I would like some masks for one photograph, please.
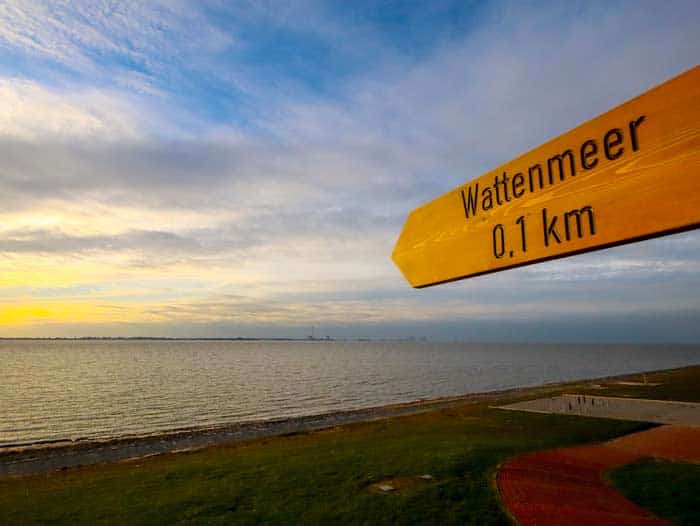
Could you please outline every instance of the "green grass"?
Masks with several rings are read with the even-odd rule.
[[[506,524],[507,520],[500,508],[490,480],[498,463],[522,451],[605,439],[641,428],[639,424],[507,412],[472,406],[340,428],[323,432],[270,439],[183,455],[172,455],[119,464],[73,470],[0,482],[0,523],[15,524],[287,524]],[[369,485],[393,477],[414,477],[426,473],[433,475],[433,481],[410,486],[404,491],[384,495],[370,490]]]
[[[700,524],[700,464],[674,462],[651,459],[645,459],[624,466],[613,471],[608,475],[614,484],[627,498],[657,515],[665,518],[680,526],[695,526]]]
[[[621,386],[614,383],[606,383],[608,390],[582,389],[578,391],[593,394],[608,396],[623,396],[663,400],[672,400],[694,402],[700,402],[700,366],[652,373],[646,375],[646,379],[651,384],[656,383],[660,385]],[[631,380],[642,382],[644,375],[635,375]]]
[[[489,409],[486,404],[473,404],[403,417],[346,426],[325,431],[237,443],[186,454],[167,455],[123,463],[74,469],[37,476],[0,480],[0,525],[54,524],[58,525],[223,524],[468,524],[481,525],[510,524],[499,503],[492,478],[499,463],[521,452],[604,440],[648,427],[637,423],[566,416],[530,414]],[[700,391],[700,367],[693,374],[677,373],[677,381],[686,385],[686,394]],[[389,479],[399,479],[401,488],[391,493],[376,492],[375,483]],[[667,376],[666,389],[678,390],[675,376]],[[416,478],[426,473],[435,477],[428,482]],[[614,387],[604,394],[616,394],[626,389]]]

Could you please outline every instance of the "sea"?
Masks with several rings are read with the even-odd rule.
[[[0,447],[48,441],[111,438],[189,428],[317,414],[569,380],[583,379],[700,364],[700,345],[496,344],[372,341],[53,340],[0,340]]]

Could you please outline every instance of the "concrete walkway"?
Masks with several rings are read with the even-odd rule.
[[[700,403],[640,399],[632,398],[597,396],[574,394],[564,394],[564,395],[525,401],[498,407],[501,409],[543,413],[566,414],[584,416],[648,422],[664,424],[673,424],[691,426],[700,426]]]

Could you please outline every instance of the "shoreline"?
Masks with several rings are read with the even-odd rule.
[[[681,370],[696,367],[692,365],[686,367],[656,370],[561,382],[554,382],[533,386],[483,392],[360,409],[324,413],[313,415],[241,422],[218,426],[190,427],[161,432],[104,439],[64,440],[43,441],[30,444],[0,446],[0,478],[28,475],[88,465],[127,461],[157,455],[186,452],[224,444],[262,438],[306,433],[351,424],[413,414],[468,404],[541,395],[575,386],[586,386],[593,387],[596,383],[629,380],[644,374]]]

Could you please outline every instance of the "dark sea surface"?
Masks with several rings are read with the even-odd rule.
[[[424,343],[413,342],[127,341],[16,341],[0,341],[0,445],[64,439],[104,438],[200,426],[314,414],[553,382],[700,364],[700,346],[666,345],[579,345]]]

